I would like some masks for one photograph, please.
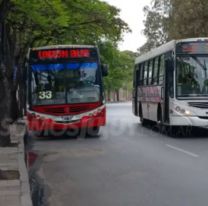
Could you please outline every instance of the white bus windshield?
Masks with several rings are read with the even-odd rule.
[[[208,56],[192,55],[188,56],[178,56],[177,59],[177,72],[176,70],[177,76],[177,83],[176,85],[177,97],[208,97]]]
[[[34,64],[31,65],[32,77],[31,81],[32,103],[34,105],[49,105],[56,104],[79,103],[98,102],[100,99],[100,82],[98,76],[98,64],[95,62],[72,62],[70,63],[56,63]]]

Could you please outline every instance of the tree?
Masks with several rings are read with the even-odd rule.
[[[143,8],[146,14],[145,26],[144,33],[147,38],[147,42],[139,49],[139,52],[142,53],[149,51],[149,50],[158,46],[170,40],[175,39],[179,39],[195,37],[206,37],[208,34],[208,27],[205,22],[207,22],[208,18],[208,0],[186,0],[182,1],[178,0],[153,0],[151,8],[147,7]]]
[[[53,44],[73,44],[77,43],[82,44],[97,44],[104,40],[114,42],[114,44],[121,39],[122,32],[128,31],[128,27],[126,23],[119,18],[119,10],[116,8],[98,0],[65,0],[67,1],[55,0],[48,1],[46,0],[31,0],[27,1],[23,0],[0,0],[0,80],[0,94],[2,98],[0,100],[0,145],[7,145],[9,141],[9,134],[8,130],[9,124],[17,118],[22,112],[24,101],[23,97],[25,96],[24,83],[24,69],[25,57],[29,47]],[[19,101],[17,101],[16,96],[17,87],[19,91]],[[7,135],[5,135],[5,131],[7,131]]]
[[[206,23],[208,19],[208,1],[204,0],[191,0],[187,1],[171,0],[170,16],[169,21],[171,26],[170,26],[168,31],[168,35],[170,39],[178,39],[196,37],[206,37],[208,34],[208,27]]]
[[[109,75],[106,77],[104,82],[107,96],[107,99],[110,100],[110,96],[112,92],[116,97],[116,101],[119,101],[119,90],[122,88],[126,90],[130,90],[131,89],[134,64],[135,55],[133,52],[127,51],[119,51],[115,45],[114,45],[110,42],[106,42],[101,44],[100,47],[103,62],[108,62],[109,66]]]
[[[144,22],[145,28],[143,32],[147,39],[146,43],[138,50],[140,54],[148,51],[166,42],[168,38],[167,32],[168,28],[169,10],[170,3],[169,0],[155,0],[152,2],[152,6],[151,8],[147,6],[143,9],[145,13],[146,17],[146,18]]]

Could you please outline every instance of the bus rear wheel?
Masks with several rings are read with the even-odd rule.
[[[140,121],[142,126],[147,126],[148,124],[148,120],[143,118],[143,114],[141,110],[140,115]]]

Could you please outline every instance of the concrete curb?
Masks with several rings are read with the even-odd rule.
[[[20,139],[18,155],[19,170],[20,174],[21,190],[21,206],[32,206],[31,196],[30,191],[29,180],[28,173],[26,167],[25,160],[24,143],[22,138]]]
[[[17,123],[25,126],[24,127],[24,128],[20,135],[19,139],[18,152],[18,163],[20,176],[21,192],[20,203],[21,201],[21,206],[32,206],[32,203],[30,189],[29,179],[28,172],[26,167],[25,158],[25,149],[24,140],[24,136],[26,132],[26,130],[25,123],[22,121],[18,121]]]

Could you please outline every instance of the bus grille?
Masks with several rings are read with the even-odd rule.
[[[79,114],[90,111],[102,105],[101,104],[100,102],[96,102],[94,103],[86,103],[73,105],[69,105],[53,106],[35,106],[31,109],[34,111],[51,115],[58,115],[56,116],[63,115],[74,115]]]
[[[208,102],[188,102],[188,105],[194,107],[205,109],[208,109]]]
[[[71,106],[70,108],[70,112],[74,113],[81,112],[85,112],[90,110],[94,107],[91,108],[88,106],[89,107],[85,106]]]
[[[64,114],[65,112],[65,111],[64,107],[55,107],[51,108],[45,108],[45,112],[51,114]]]
[[[95,107],[85,106],[70,106],[68,107],[60,107],[46,108],[44,112],[48,113],[49,114],[55,114],[60,115],[58,114],[62,115],[71,114],[75,114],[79,113],[86,112],[94,108]]]

